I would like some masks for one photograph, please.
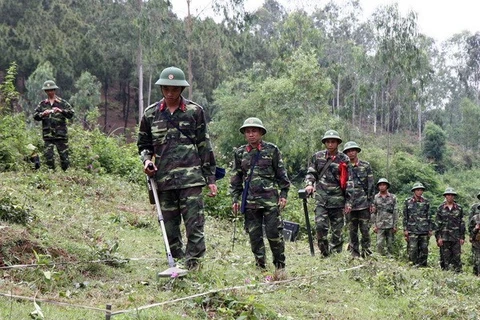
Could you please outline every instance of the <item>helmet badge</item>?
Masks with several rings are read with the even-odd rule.
[[[173,74],[169,74],[168,77],[169,81],[170,80],[174,79],[174,75]]]

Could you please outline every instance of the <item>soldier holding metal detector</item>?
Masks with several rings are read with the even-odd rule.
[[[158,201],[159,221],[165,225],[167,252],[170,248],[173,258],[180,259],[184,258],[187,269],[197,269],[199,265],[199,260],[204,254],[206,249],[204,235],[204,205],[202,197],[202,187],[207,185],[210,191],[209,196],[216,196],[217,190],[215,172],[216,165],[207,129],[207,125],[203,108],[197,104],[184,98],[181,94],[185,87],[189,86],[181,69],[174,67],[169,67],[162,71],[159,79],[155,84],[160,86],[164,98],[147,108],[141,120],[137,144],[144,166],[144,171],[154,183],[154,187],[158,185]],[[184,252],[180,225],[183,218],[186,230],[187,244]]]
[[[232,208],[235,214],[240,210],[245,216],[245,227],[248,232],[252,251],[255,257],[256,266],[262,269],[266,269],[266,256],[262,226],[265,225],[265,231],[273,256],[273,263],[276,269],[276,276],[278,280],[284,277],[285,259],[285,246],[283,236],[283,222],[280,216],[280,210],[286,206],[290,184],[280,151],[274,144],[261,140],[267,131],[259,118],[247,118],[240,129],[248,143],[236,149],[234,155],[233,175],[230,182],[230,190],[233,200]],[[281,190],[279,194],[277,187]],[[241,198],[241,205],[238,204]]]
[[[316,202],[315,215],[316,231],[318,244],[320,251],[324,257],[329,256],[333,251],[338,253],[342,251],[343,240],[342,231],[344,224],[345,196],[350,194],[347,185],[348,176],[347,167],[350,159],[343,153],[338,151],[338,147],[342,140],[339,136],[338,132],[333,130],[328,130],[322,139],[322,143],[326,146],[326,150],[319,151],[313,155],[305,180],[306,184],[305,190],[307,194],[311,194],[315,191],[315,198]],[[330,244],[328,238],[329,228],[332,232]]]

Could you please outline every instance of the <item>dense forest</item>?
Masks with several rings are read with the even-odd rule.
[[[33,127],[31,112],[43,95],[41,85],[45,79],[54,79],[61,88],[60,94],[74,105],[77,123],[88,129],[97,123],[105,134],[132,132],[144,107],[160,98],[160,91],[153,85],[163,68],[174,65],[184,69],[192,86],[183,94],[204,106],[208,113],[212,138],[220,164],[229,164],[232,148],[244,141],[237,129],[247,116],[260,117],[269,129],[268,140],[278,145],[284,154],[293,179],[302,177],[310,155],[321,147],[320,138],[327,129],[334,128],[340,132],[344,140],[355,140],[362,145],[364,157],[376,165],[376,176],[386,176],[395,180],[395,162],[400,157],[415,156],[416,161],[440,174],[453,168],[468,170],[478,168],[478,148],[480,141],[480,33],[472,34],[465,31],[440,44],[418,31],[416,12],[401,14],[396,4],[379,7],[367,20],[359,21],[362,8],[357,0],[348,1],[342,5],[331,2],[305,10],[288,11],[274,0],[267,0],[254,12],[245,12],[243,0],[216,0],[211,4],[222,19],[202,18],[191,15],[181,19],[173,13],[170,0],[45,0],[41,1],[1,0],[0,5],[0,68],[3,76],[1,113],[23,113],[28,127]],[[416,175],[394,181],[404,184],[423,178]]]

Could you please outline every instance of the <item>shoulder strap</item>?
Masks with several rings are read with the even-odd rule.
[[[196,145],[196,143],[193,138],[192,138],[188,135],[182,130],[180,129],[178,125],[174,122],[173,121],[168,113],[164,111],[162,114],[168,122],[176,128],[181,134],[185,136],[190,140],[192,144]]]

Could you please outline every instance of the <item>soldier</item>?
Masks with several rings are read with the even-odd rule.
[[[432,220],[429,201],[422,196],[425,188],[421,182],[415,182],[411,190],[414,193],[412,197],[406,199],[404,203],[403,221],[404,235],[408,245],[409,260],[416,266],[427,267],[428,249],[429,239],[432,234]]]
[[[262,140],[267,131],[260,119],[253,117],[245,120],[239,131],[244,134],[247,144],[236,149],[234,153],[233,175],[230,182],[230,190],[233,200],[233,210],[235,214],[240,208],[245,217],[245,228],[249,235],[251,249],[255,258],[256,266],[262,269],[266,268],[265,248],[263,237],[262,225],[265,225],[265,233],[271,249],[277,277],[282,277],[285,266],[285,246],[283,236],[283,222],[280,216],[280,211],[285,207],[290,184],[280,151],[276,145]],[[241,197],[241,206],[237,203]]]
[[[476,276],[480,276],[480,203],[475,203],[471,208],[469,220],[468,231],[469,229],[470,240],[472,245],[473,263],[473,272]],[[477,197],[480,201],[480,193],[478,193]]]
[[[460,258],[461,251],[461,247],[465,241],[465,223],[463,220],[463,210],[461,206],[455,202],[455,197],[457,194],[453,188],[447,188],[443,194],[445,201],[438,207],[436,216],[435,217],[435,237],[437,240],[437,244],[440,249],[440,267],[444,270],[450,270],[452,269],[457,272],[462,272],[462,262]]]
[[[342,252],[343,240],[342,230],[344,225],[345,192],[348,193],[347,186],[348,175],[347,166],[350,159],[343,153],[338,151],[338,147],[342,140],[339,136],[338,132],[333,130],[327,130],[322,139],[322,143],[326,146],[326,150],[319,151],[314,154],[311,161],[311,165],[308,169],[305,180],[306,184],[305,190],[307,194],[311,194],[316,191],[315,198],[316,202],[315,215],[316,230],[318,245],[321,252],[324,257],[328,256],[333,252]],[[331,238],[330,245],[328,239],[329,227],[331,227]]]
[[[396,195],[391,193],[388,191],[390,184],[386,178],[382,178],[378,180],[377,185],[379,192],[375,195],[373,203],[373,211],[374,231],[377,236],[377,252],[382,255],[386,255],[385,248],[385,242],[386,244],[388,254],[393,255],[393,248],[394,236],[397,230],[398,212]]]
[[[45,146],[46,165],[51,169],[55,169],[54,148],[56,147],[60,157],[61,167],[64,171],[68,169],[69,165],[69,151],[68,144],[67,119],[70,119],[75,115],[71,105],[65,100],[56,95],[56,90],[58,87],[53,80],[48,80],[44,82],[42,89],[47,95],[47,99],[41,101],[36,108],[34,112],[34,119],[38,121],[42,121],[42,133]]]
[[[353,257],[365,257],[372,254],[370,249],[371,241],[369,232],[370,230],[370,220],[373,209],[374,187],[374,181],[372,168],[367,161],[359,160],[358,155],[362,150],[355,141],[349,141],[344,145],[343,153],[348,156],[350,161],[348,167],[349,178],[348,183],[352,191],[351,196],[346,199],[345,213],[347,218],[350,242],[349,249]],[[362,236],[361,241],[361,253],[358,233],[359,229]]]
[[[215,173],[215,161],[207,129],[207,125],[203,108],[197,104],[184,98],[181,93],[189,84],[185,79],[185,75],[181,69],[174,67],[169,67],[162,71],[158,80],[155,84],[160,86],[163,98],[146,109],[141,120],[137,144],[144,166],[144,172],[149,176],[154,176],[157,183],[160,206],[162,210],[168,240],[171,247],[172,256],[177,259],[185,258],[186,267],[191,270],[199,267],[199,259],[203,257],[206,249],[204,237],[204,205],[202,197],[202,187],[207,184],[210,191],[209,196],[215,196],[217,192]],[[186,228],[187,244],[184,252],[180,228],[182,217]]]

